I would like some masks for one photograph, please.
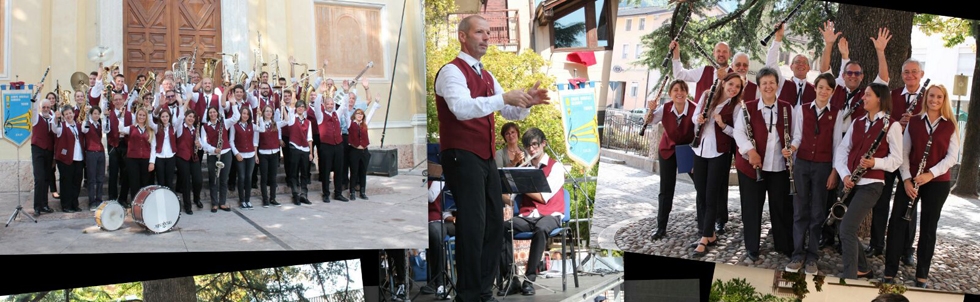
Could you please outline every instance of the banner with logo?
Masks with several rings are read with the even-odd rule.
[[[0,97],[2,97],[2,104],[3,108],[2,113],[3,125],[3,129],[1,137],[17,145],[18,147],[29,141],[33,124],[31,120],[31,116],[32,104],[31,99],[32,95],[30,90],[5,90],[0,90]]]
[[[597,122],[597,92],[593,83],[591,82],[578,89],[559,89],[558,93],[561,107],[567,153],[572,160],[590,169],[598,162],[600,147]]]

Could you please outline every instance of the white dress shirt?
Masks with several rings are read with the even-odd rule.
[[[64,128],[69,129],[74,137],[74,148],[73,161],[83,161],[83,151],[80,142],[80,131],[78,128],[77,124],[72,123],[67,125],[66,127],[62,127],[62,123],[53,122],[50,128],[55,135],[60,138],[64,133]]]
[[[236,146],[235,141],[236,135],[241,135],[241,133],[237,133],[239,128],[248,128],[250,125],[247,123],[240,122],[231,128],[230,132],[230,136],[231,148],[234,155],[240,155],[244,158],[251,158],[255,156],[255,151],[249,152],[240,152]],[[259,140],[259,132],[253,128],[253,146],[258,146]]]
[[[670,110],[678,124],[682,121],[683,117],[687,114],[689,102],[685,100],[684,105],[682,110],[678,111],[676,106],[671,100],[670,106]],[[653,119],[650,125],[655,125],[663,120],[663,112],[664,106],[662,105],[657,107],[653,114]]]
[[[155,158],[172,158],[175,154],[175,150],[171,149],[170,144],[170,139],[175,139],[177,137],[171,138],[169,134],[168,128],[173,127],[172,125],[165,125],[159,128],[162,132],[164,136],[162,143],[162,151],[158,153],[156,150],[157,140],[154,138],[151,139],[151,154],[150,158],[149,163],[155,163]]]
[[[801,104],[794,107],[793,117],[793,121],[799,121],[792,124],[793,130],[793,137],[791,145],[798,150],[802,142],[803,134],[803,125],[804,121],[803,116],[803,109],[816,112],[816,120],[819,122],[823,115],[831,111],[829,99],[823,107],[818,106],[816,101],[812,102],[807,107]],[[831,150],[835,150],[840,143],[842,135],[833,135],[833,145]],[[820,131],[835,131],[834,134],[842,132],[835,132],[836,124],[834,129],[820,129]],[[833,122],[838,123],[839,122],[839,118]]]
[[[556,166],[551,168],[551,170],[547,177],[548,184],[551,189],[552,193],[541,192],[542,198],[546,205],[552,197],[562,190],[562,187],[564,183],[564,174],[563,167],[559,167],[556,165],[562,165],[561,161],[555,161]],[[544,169],[550,161],[550,156],[546,153],[541,155],[538,169]],[[536,208],[532,212],[526,215],[521,214],[520,217],[537,218],[543,217]],[[564,213],[562,212],[556,212],[551,215],[559,218],[559,220],[563,219]],[[555,202],[564,202],[564,200]],[[524,196],[521,198],[529,198]]]
[[[717,106],[713,111],[709,113],[703,125],[696,124],[698,116],[692,117],[695,124],[695,134],[701,126],[706,126],[700,137],[701,142],[698,147],[692,149],[694,153],[703,158],[716,158],[724,153],[716,151],[718,144],[715,138],[715,121],[713,117],[715,114],[719,114],[722,110],[733,99],[728,99]],[[701,112],[706,103],[707,94],[702,94],[701,101],[697,103],[695,110],[696,115]],[[733,137],[734,128],[729,124],[722,130],[724,134]],[[741,105],[736,103],[734,110],[737,112],[740,111]]]
[[[256,136],[261,138],[260,133],[265,133],[266,131],[270,131],[271,127],[276,127],[277,131],[277,140],[276,145],[279,146],[278,141],[282,139],[282,127],[287,126],[288,122],[277,119],[274,121],[270,121],[266,122],[264,118],[261,118],[256,121],[258,122],[255,126],[256,132]],[[276,154],[280,150],[279,147],[274,149],[260,149],[257,151],[261,154],[266,155]],[[257,141],[256,145],[258,146],[259,142]]]
[[[224,129],[232,128],[240,119],[240,111],[234,111],[232,118],[223,118],[223,114],[218,113],[218,121],[223,122]],[[202,147],[206,154],[212,155],[216,149],[216,147],[209,144],[207,137],[207,131],[206,133],[203,123],[200,133],[200,140]],[[224,137],[222,143],[223,145],[219,155],[224,155],[230,151],[230,149],[224,149],[225,146],[230,146],[233,148],[234,144],[230,137]],[[218,126],[217,122],[208,122],[207,125],[214,127]],[[221,112],[220,108],[219,106],[219,112]]]
[[[786,170],[786,164],[785,159],[782,155],[783,143],[780,139],[779,126],[776,125],[782,112],[779,111],[779,106],[777,101],[770,105],[766,105],[760,100],[754,110],[760,110],[768,133],[766,142],[766,150],[765,154],[760,154],[763,158],[761,170],[768,172],[778,172]],[[746,110],[739,110],[735,112],[734,122],[735,126],[734,137],[739,151],[744,158],[748,159],[749,151],[757,148],[750,143],[749,136],[753,134],[748,132],[745,123],[745,119],[744,115]],[[756,140],[756,144],[762,143]]]
[[[530,108],[522,108],[505,104],[503,98],[504,90],[494,77],[493,96],[472,98],[470,90],[467,86],[465,77],[461,70],[453,64],[447,64],[439,71],[435,85],[436,95],[443,97],[448,107],[457,120],[463,121],[487,116],[497,111],[507,120],[522,120],[527,117],[530,112]],[[480,62],[468,54],[461,52],[458,57],[471,66],[482,66]]]
[[[897,122],[893,122],[888,130],[886,137],[889,148],[889,152],[887,156],[883,158],[875,158],[875,163],[872,169],[889,172],[897,170],[901,166],[904,152],[902,144],[899,143],[903,141],[903,133],[901,125]],[[836,150],[834,158],[834,167],[840,176],[842,180],[846,177],[851,175],[852,172],[848,162],[852,147],[851,143],[853,131],[848,130]],[[865,129],[871,128],[872,122],[866,115],[852,122],[849,129],[853,129],[855,123],[861,122],[865,124]],[[873,183],[884,183],[884,181],[879,179],[872,179],[863,177],[856,185],[865,185]],[[878,122],[883,118],[888,118],[888,115],[884,112],[879,111],[874,117],[874,122]],[[877,132],[869,135],[873,139],[877,137]]]
[[[959,155],[959,138],[955,130],[949,139],[949,143],[946,156],[932,167],[926,167],[928,171],[922,171],[922,173],[928,172],[932,173],[934,177],[938,177],[948,172],[950,168],[957,163]],[[906,129],[903,140],[903,161],[900,170],[903,181],[912,178],[911,172],[910,159],[912,142],[910,132]],[[926,128],[929,132],[931,137],[933,130],[938,126],[941,121],[948,120],[942,116],[934,122],[929,122],[927,114],[920,114],[922,123],[926,124]],[[918,170],[918,166],[913,168]],[[935,146],[930,147],[934,150]]]
[[[288,123],[289,126],[293,126],[294,124],[298,126],[302,124],[306,118],[307,115],[306,112],[297,116],[293,108],[287,108],[289,118]],[[310,146],[302,147],[291,141],[290,140],[290,144],[295,148],[301,151],[310,152]],[[312,127],[317,127],[311,123],[308,128],[306,141],[308,142],[312,141]]]

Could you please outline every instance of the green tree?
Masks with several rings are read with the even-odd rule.
[[[919,26],[922,31],[928,35],[940,34],[946,47],[951,47],[963,42],[969,37],[973,37],[976,41],[980,41],[980,21],[943,17],[925,14],[920,14],[915,17],[915,24]],[[964,139],[961,143],[962,146],[975,146],[980,144],[980,106],[980,86],[977,81],[980,76],[980,51],[974,48],[976,59],[973,76],[974,82],[971,93],[971,97],[967,111],[967,119],[965,129],[958,129],[964,135]],[[978,198],[978,172],[977,168],[980,164],[980,154],[973,152],[963,152],[955,186],[950,193],[961,197]]]
[[[737,278],[724,282],[718,279],[712,284],[709,299],[710,302],[785,302],[795,301],[791,298],[782,298],[769,294],[763,294],[756,291],[756,288],[745,280],[747,279]]]

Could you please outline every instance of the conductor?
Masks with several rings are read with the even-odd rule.
[[[530,106],[548,103],[547,90],[539,89],[539,82],[527,90],[518,89],[504,93],[502,87],[484,67],[479,60],[487,51],[490,35],[488,22],[480,15],[472,15],[461,20],[458,26],[458,38],[462,49],[455,59],[442,67],[436,77],[435,86],[436,101],[439,124],[440,145],[446,185],[454,194],[458,209],[457,234],[458,292],[457,301],[496,301],[492,295],[493,270],[498,267],[503,235],[502,191],[494,156],[495,146],[495,128],[494,113],[499,110],[503,117],[510,120],[523,120],[530,112]]]

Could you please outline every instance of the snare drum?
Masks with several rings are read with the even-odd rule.
[[[106,201],[99,205],[95,214],[95,219],[98,226],[102,229],[108,231],[114,231],[119,229],[123,225],[126,214],[126,209],[115,200],[109,200],[111,201]]]
[[[151,231],[158,234],[169,231],[178,222],[180,215],[180,203],[177,195],[167,188],[162,186],[152,185],[142,188],[135,196],[132,209],[134,221]]]

